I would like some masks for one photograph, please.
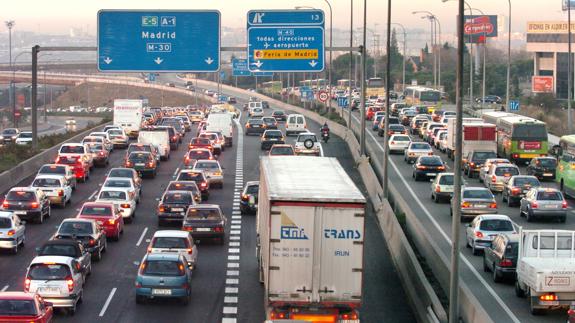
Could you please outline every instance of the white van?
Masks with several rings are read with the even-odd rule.
[[[207,119],[206,127],[205,132],[221,132],[224,137],[225,141],[225,145],[229,147],[233,145],[233,119],[232,114],[228,113],[210,113]]]
[[[285,125],[286,131],[286,136],[288,136],[293,133],[299,134],[299,133],[303,132],[307,132],[307,126],[304,115],[299,114],[292,114],[288,115],[287,120]]]

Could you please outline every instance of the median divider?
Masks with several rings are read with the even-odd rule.
[[[14,167],[0,174],[0,192],[6,192],[19,182],[35,174],[42,165],[49,163],[53,163],[58,153],[58,151],[62,143],[73,142],[79,142],[87,135],[92,132],[102,129],[107,125],[112,124],[109,122],[104,124],[91,128],[80,133],[69,139],[64,141],[60,144],[47,149],[32,157],[20,163]]]

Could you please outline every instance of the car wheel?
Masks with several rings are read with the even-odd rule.
[[[121,236],[120,230],[117,230],[117,232],[115,236],[114,235],[113,240],[117,242],[118,241],[120,240],[120,234]]]
[[[483,271],[486,272],[487,272],[491,271],[489,267],[486,262],[485,255],[483,258]]]
[[[533,216],[529,213],[531,213],[528,208],[525,212],[526,216],[527,222],[532,222],[533,220]]]
[[[566,216],[564,215],[559,217],[559,222],[564,223],[566,222]]]
[[[65,198],[64,198],[61,204],[60,205],[60,206],[62,209],[66,207],[67,202]]]
[[[42,224],[44,221],[44,215],[41,211],[40,214],[40,215],[36,222],[39,224]]]
[[[515,204],[510,197],[508,197],[506,198],[507,202],[507,206],[510,207],[514,206]]]
[[[102,249],[98,248],[96,253],[92,255],[92,259],[95,261],[100,261],[102,258]]]
[[[517,297],[524,298],[526,296],[525,292],[520,286],[518,281],[516,281],[515,284],[515,293]]]
[[[102,249],[102,253],[105,253],[107,250],[107,241],[108,240],[104,239],[104,244]]]
[[[509,207],[509,201],[505,194],[505,190],[502,194],[502,202],[507,202],[508,204]]]
[[[11,250],[12,254],[16,255],[17,254],[19,249],[19,245],[17,241],[16,244]]]
[[[530,297],[530,313],[533,315],[541,315],[545,313],[545,310],[540,308],[535,308],[535,302],[536,302],[533,297]]]

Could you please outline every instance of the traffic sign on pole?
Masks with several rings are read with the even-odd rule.
[[[325,91],[319,91],[318,94],[318,99],[322,102],[327,102],[329,98],[329,96],[327,92]]]
[[[115,10],[99,10],[98,15],[98,70],[103,71],[119,71],[132,72],[136,71],[181,72],[214,72],[220,69],[220,12],[213,10],[196,11],[186,10],[177,11]]]
[[[309,10],[252,10],[248,12],[247,19],[248,49],[248,69],[253,72],[265,71],[284,72],[319,72],[324,70],[324,11],[315,9]]]
[[[247,63],[247,59],[243,59],[236,58],[232,59],[232,75],[235,76],[251,76],[251,72],[249,71]]]
[[[510,100],[509,103],[509,111],[518,111],[520,108],[520,102],[517,100]]]
[[[337,96],[337,102],[339,107],[347,107],[348,105],[348,97],[339,96],[338,98]]]

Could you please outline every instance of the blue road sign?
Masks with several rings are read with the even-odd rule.
[[[273,77],[274,73],[272,72],[253,72],[252,74],[253,76],[264,77]]]
[[[219,70],[220,60],[220,12],[212,10],[198,11],[188,11],[100,10],[98,14],[98,70],[103,71],[123,71],[130,72],[139,71],[176,72],[214,72]]]
[[[520,102],[517,100],[510,100],[509,103],[509,111],[518,111],[520,108]]]
[[[339,107],[347,107],[348,105],[348,97],[340,96],[338,97],[337,98],[337,102]]]
[[[251,76],[251,72],[249,71],[247,63],[247,59],[243,59],[236,58],[232,59],[232,75],[235,76]]]
[[[312,89],[310,87],[304,86],[299,88],[301,100],[304,101],[312,101],[314,97],[314,93]]]
[[[322,10],[313,9],[311,10],[253,10],[248,12],[247,17],[248,51],[248,69],[253,72],[269,71],[278,72],[321,72],[324,68],[324,14]]]
[[[149,75],[148,73],[148,80],[153,82],[154,81],[156,80],[156,77],[154,73],[150,73]]]
[[[220,71],[220,79],[225,79],[226,76],[225,71]]]

